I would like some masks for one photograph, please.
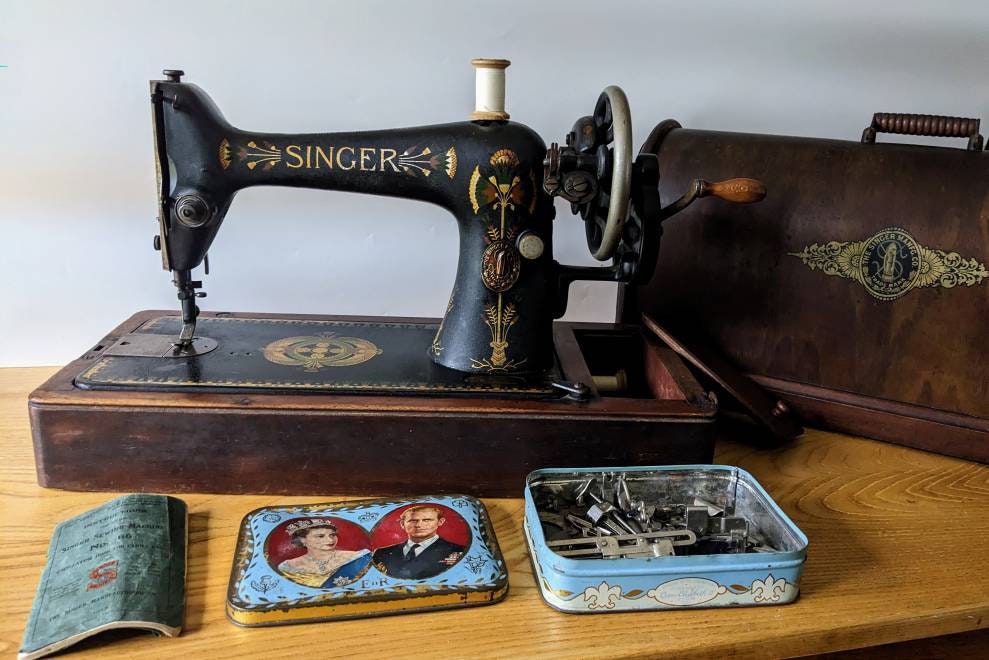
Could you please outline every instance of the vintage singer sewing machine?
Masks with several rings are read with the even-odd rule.
[[[574,280],[646,281],[656,265],[661,222],[705,195],[741,203],[759,201],[766,192],[758,181],[740,178],[713,184],[697,179],[681,198],[662,206],[658,191],[659,165],[653,153],[633,154],[630,113],[624,92],[611,86],[600,95],[592,115],[579,118],[562,145],[547,146],[530,128],[509,121],[504,109],[505,60],[477,60],[477,106],[467,122],[353,133],[265,134],[239,130],[228,123],[206,93],[173,70],[151,84],[160,227],[154,243],[177,289],[181,315],[158,311],[137,313],[33,394],[30,403],[39,479],[43,485],[74,489],[246,492],[375,492],[453,489],[482,494],[518,494],[525,472],[536,467],[708,461],[714,444],[709,428],[717,407],[673,351],[639,327],[553,322],[565,312],[568,287]],[[201,313],[196,303],[204,293],[192,270],[208,263],[207,253],[239,189],[257,185],[305,187],[395,196],[432,202],[452,213],[459,227],[460,251],[456,279],[443,320]],[[554,196],[565,198],[584,221],[589,249],[602,267],[561,266],[552,256]]]

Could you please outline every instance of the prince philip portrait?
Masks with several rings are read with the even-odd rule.
[[[451,542],[441,537],[438,531],[446,521],[443,512],[437,507],[426,505],[417,505],[404,510],[399,520],[400,525],[407,535],[407,541],[376,549],[373,554],[372,561],[377,568],[390,577],[406,579],[425,579],[439,574],[459,561],[466,550],[465,546]]]

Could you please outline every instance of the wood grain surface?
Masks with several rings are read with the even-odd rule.
[[[799,601],[785,606],[580,616],[560,613],[545,605],[534,582],[521,531],[523,508],[521,499],[486,499],[510,573],[510,592],[505,602],[489,607],[372,619],[243,630],[225,620],[224,599],[240,517],[265,505],[335,500],[330,485],[324,497],[182,495],[190,510],[190,539],[185,630],[179,639],[161,639],[142,634],[121,634],[84,645],[73,657],[277,657],[316,652],[320,655],[399,657],[706,657],[710,656],[777,657],[825,653],[989,628],[989,467],[887,444],[812,430],[785,448],[766,450],[727,441],[719,442],[717,460],[750,471],[811,539]],[[111,499],[111,494],[44,490],[36,484],[26,401],[28,392],[56,371],[52,368],[0,369],[0,517],[5,525],[0,555],[0,652],[7,658],[17,652],[54,524]]]

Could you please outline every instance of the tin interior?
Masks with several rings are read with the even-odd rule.
[[[697,498],[724,508],[726,515],[743,516],[749,523],[749,538],[767,549],[782,553],[803,551],[806,547],[806,539],[750,475],[736,468],[708,466],[676,469],[638,469],[618,471],[593,471],[589,470],[533,473],[529,480],[530,495],[536,505],[550,495],[568,499],[577,487],[591,477],[596,477],[595,487],[602,499],[611,499],[612,488],[619,474],[624,474],[631,496],[657,505],[692,503]],[[544,523],[541,530],[546,537],[549,527]]]

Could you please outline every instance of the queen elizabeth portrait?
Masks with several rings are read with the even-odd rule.
[[[338,528],[330,518],[303,518],[291,522],[285,529],[293,545],[307,550],[304,554],[281,562],[277,567],[278,571],[293,581],[310,587],[329,588],[347,585],[359,578],[366,570],[371,560],[371,554],[368,549],[352,550],[337,549]]]

